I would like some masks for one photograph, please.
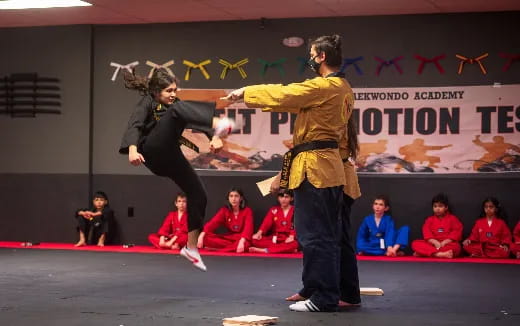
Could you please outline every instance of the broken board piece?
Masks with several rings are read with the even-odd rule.
[[[269,178],[258,182],[256,183],[258,188],[263,196],[265,197],[266,196],[270,193],[270,188],[273,181],[275,180],[276,176],[276,175],[274,176]]]
[[[384,295],[384,291],[382,289],[374,287],[361,287],[360,289],[361,295],[381,296]]]
[[[241,316],[226,318],[223,319],[223,325],[226,326],[261,326],[274,324],[278,321],[278,317],[265,316],[251,315],[244,315],[246,316]]]

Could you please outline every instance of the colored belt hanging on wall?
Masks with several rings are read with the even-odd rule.
[[[514,63],[512,62],[519,61],[520,63],[520,54],[519,54],[500,53],[499,52],[499,56],[507,60],[503,67],[502,66],[502,71],[506,72],[507,71],[508,71],[511,66]]]
[[[155,70],[159,68],[163,68],[167,70],[167,71],[170,75],[174,76],[174,74],[172,70],[168,67],[174,64],[174,60],[171,60],[161,65],[155,63],[151,61],[147,60],[145,64],[151,67],[152,67],[148,75],[148,78],[151,78],[154,71]]]
[[[390,60],[384,60],[379,57],[375,56],[374,59],[380,63],[377,67],[376,70],[376,75],[378,75],[379,76],[382,69],[384,67],[393,65],[400,74],[404,73],[403,72],[403,71],[400,66],[399,67],[398,61],[403,59],[404,57],[402,56],[396,57]]]
[[[482,60],[489,56],[489,53],[485,53],[475,58],[468,58],[462,55],[456,53],[456,57],[461,60],[459,64],[458,71],[458,75],[462,74],[465,63],[472,64],[478,63],[479,67],[483,74],[487,74],[487,73],[486,69],[481,61]]]
[[[417,73],[422,74],[425,64],[430,63],[434,63],[439,72],[442,74],[445,72],[442,66],[440,65],[439,60],[445,59],[446,55],[444,54],[439,55],[432,58],[426,58],[415,53],[414,57],[419,60],[420,60],[420,62]]]
[[[225,79],[226,76],[229,71],[230,70],[237,69],[243,79],[244,79],[248,76],[242,66],[248,63],[249,59],[248,58],[244,58],[244,59],[238,61],[234,63],[230,63],[229,61],[223,59],[219,59],[219,64],[223,65],[224,66],[222,71],[220,75],[220,79]]]
[[[288,60],[286,58],[282,58],[275,61],[271,62],[261,59],[257,59],[262,65],[261,75],[264,76],[268,68],[272,68],[275,67],[279,72],[281,76],[284,76],[285,74],[284,70],[282,65]]]
[[[363,71],[361,69],[358,65],[357,62],[362,60],[364,59],[363,56],[358,56],[360,57],[352,58],[347,58],[343,59],[343,61],[340,71],[344,73],[348,66],[352,65],[355,69],[357,74],[359,75],[363,75]]]
[[[188,60],[183,60],[183,64],[187,66],[187,69],[184,80],[189,80],[190,78],[191,73],[192,69],[199,69],[205,78],[206,79],[210,79],[210,76],[205,67],[205,65],[207,65],[211,63],[211,59],[208,59],[196,64]]]
[[[138,61],[134,61],[134,62],[124,65],[113,62],[110,62],[110,66],[114,67],[116,68],[112,76],[111,80],[114,81],[115,81],[120,70],[121,69],[125,69],[129,72],[132,73],[133,68],[139,64],[139,62]]]

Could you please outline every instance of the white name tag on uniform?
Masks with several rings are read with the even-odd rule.
[[[382,238],[380,238],[380,247],[381,249],[385,249],[385,240]]]
[[[274,245],[275,244],[277,243],[277,236],[276,235],[272,237],[272,241]]]

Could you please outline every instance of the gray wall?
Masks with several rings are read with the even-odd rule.
[[[193,72],[190,80],[180,83],[185,88],[236,88],[249,84],[272,82],[286,83],[312,77],[312,73],[298,74],[297,56],[307,57],[307,48],[288,48],[281,45],[282,38],[295,35],[307,39],[324,34],[337,33],[343,36],[345,57],[365,56],[360,65],[365,74],[359,77],[352,68],[347,69],[348,77],[354,87],[375,87],[483,85],[499,82],[506,84],[520,84],[520,67],[515,63],[507,73],[500,70],[505,61],[498,57],[498,52],[520,53],[520,40],[515,31],[520,29],[520,12],[504,13],[355,17],[320,19],[268,20],[263,30],[258,21],[139,25],[131,26],[93,26],[93,98],[90,97],[91,26],[0,29],[0,76],[18,72],[37,72],[42,75],[61,78],[63,115],[39,115],[34,119],[15,119],[0,115],[0,142],[3,150],[0,162],[0,205],[5,208],[0,213],[0,240],[74,241],[75,237],[71,215],[74,209],[88,204],[89,174],[89,100],[93,102],[93,153],[93,189],[104,189],[109,195],[118,220],[116,241],[145,243],[147,233],[155,231],[171,204],[171,197],[178,189],[167,180],[153,176],[144,168],[131,167],[124,156],[116,153],[131,110],[140,96],[122,87],[121,73],[115,83],[110,80],[114,69],[108,65],[113,61],[123,64],[138,60],[137,72],[147,74],[146,60],[162,63],[174,58],[173,71],[182,79],[186,70],[182,59],[198,62],[209,58],[214,62],[207,67],[212,79],[206,81],[198,71]],[[394,175],[390,176],[362,175],[360,179],[364,195],[356,204],[353,214],[356,227],[361,217],[369,213],[371,197],[381,192],[390,194],[398,224],[411,224],[413,237],[419,237],[421,223],[430,212],[430,199],[436,192],[445,191],[453,198],[454,206],[469,230],[484,196],[495,195],[502,200],[510,213],[510,224],[517,221],[518,216],[513,215],[520,207],[516,197],[520,190],[520,174],[502,175],[438,175],[424,176]],[[226,190],[233,184],[243,187],[259,223],[273,199],[260,197],[253,183],[270,174],[229,173],[225,175],[210,173],[203,176],[209,195],[208,217],[223,203]],[[217,62],[219,57],[235,61],[245,57],[251,60],[245,67],[249,77],[243,81],[235,70],[222,81],[218,77],[222,68]],[[458,63],[455,53],[473,57],[489,51],[490,57],[483,61],[489,73],[484,76],[476,66],[467,66],[461,76],[456,74]],[[448,56],[441,62],[447,73],[440,75],[433,65],[427,65],[422,75],[416,73],[418,61],[412,57],[415,53],[430,57],[443,53]],[[376,63],[373,57],[392,58],[401,55],[406,57],[400,62],[405,74],[400,75],[393,69],[387,69],[379,77],[375,76]],[[283,57],[287,58],[284,78],[275,70],[269,70],[262,78],[257,58],[273,61]],[[135,208],[135,217],[127,217],[127,210],[130,206]]]
[[[88,173],[88,152],[90,81],[90,26],[76,26],[74,27],[61,27],[0,29],[1,50],[0,55],[0,78],[13,73],[36,73],[43,77],[52,77],[60,79],[61,95],[61,115],[50,115],[40,114],[35,118],[13,118],[0,114],[0,148],[2,148],[2,158],[0,162],[0,173],[54,173],[58,174],[81,173]]]

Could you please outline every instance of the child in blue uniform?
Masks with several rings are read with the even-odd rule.
[[[389,213],[390,205],[388,197],[380,195],[374,199],[373,206],[374,213],[364,218],[357,235],[357,253],[361,255],[375,255],[380,256],[385,255],[390,257],[394,257],[399,255],[403,255],[402,249],[408,245],[409,231],[409,226],[404,226],[397,230],[395,228],[393,219]]]

